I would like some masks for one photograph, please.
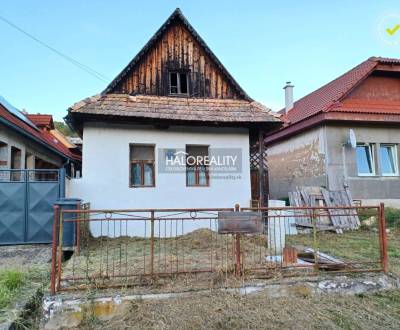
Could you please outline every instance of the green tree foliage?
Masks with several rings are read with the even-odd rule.
[[[54,123],[55,128],[65,135],[65,136],[76,137],[78,136],[75,132],[70,129],[64,122],[60,122],[56,121]]]

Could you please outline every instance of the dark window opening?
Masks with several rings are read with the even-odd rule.
[[[179,78],[180,76],[179,82],[180,80],[180,92],[183,94],[187,94],[188,92],[187,79],[187,75],[184,73],[180,73]]]
[[[171,72],[169,74],[169,85],[170,83],[169,90],[170,94],[188,94],[188,77],[187,73]]]
[[[155,187],[155,163],[154,146],[140,145],[130,145],[130,187]]]
[[[21,150],[17,148],[12,146],[11,149],[11,169],[16,170],[20,170],[21,168],[22,162],[21,164],[22,158],[21,160],[22,154]],[[14,181],[20,181],[22,177],[21,175],[21,171],[12,171],[11,174],[11,180]]]

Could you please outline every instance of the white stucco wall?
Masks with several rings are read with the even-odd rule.
[[[171,127],[167,129],[156,129],[151,127],[137,126],[121,126],[97,123],[89,123],[84,127],[83,138],[83,178],[71,180],[69,191],[70,197],[77,197],[91,203],[91,209],[121,209],[144,208],[202,208],[233,207],[237,202],[242,206],[248,206],[251,196],[249,158],[249,135],[247,129]],[[185,148],[186,144],[194,144],[207,145],[211,148],[242,148],[242,172],[239,179],[213,179],[210,172],[210,187],[186,187],[186,173],[158,173],[157,166],[157,148]],[[155,187],[135,188],[129,188],[129,144],[154,144],[156,153]],[[91,226],[94,235],[98,234],[98,226]]]

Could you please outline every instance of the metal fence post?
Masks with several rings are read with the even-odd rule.
[[[151,211],[151,238],[150,242],[151,262],[151,275],[153,278],[154,272],[154,211]]]
[[[387,241],[386,225],[385,216],[385,210],[384,203],[380,203],[379,212],[379,238],[380,242],[381,260],[382,269],[386,274],[388,271],[388,262]]]
[[[236,233],[235,236],[235,253],[236,261],[235,274],[236,276],[240,276],[241,274],[241,251],[240,233]],[[235,212],[239,212],[240,210],[240,206],[241,205],[237,204],[235,206]]]
[[[56,291],[56,270],[57,248],[57,232],[59,213],[59,207],[58,205],[54,205],[53,209],[54,209],[53,231],[52,240],[52,253],[51,272],[51,276],[50,291],[51,295],[55,295]]]
[[[63,250],[62,252],[63,240],[63,218],[64,220],[63,210],[61,210],[60,215],[59,229],[58,242],[58,257],[57,276],[57,283],[56,290],[59,290],[60,288],[61,280],[62,264]]]
[[[77,254],[80,255],[81,237],[81,223],[80,225],[81,215],[80,211],[81,209],[81,204],[79,201],[77,204],[77,210],[76,215],[77,219],[76,228],[76,246]]]
[[[59,169],[59,194],[60,198],[64,198],[65,196],[65,177],[66,173],[64,168],[60,168],[62,169]]]
[[[318,255],[317,248],[318,250],[317,233],[316,212],[316,211],[313,207],[312,212],[312,219],[313,237],[313,241],[314,259],[314,270],[317,271],[318,271]]]

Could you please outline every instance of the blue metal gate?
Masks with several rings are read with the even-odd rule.
[[[13,244],[50,243],[52,238],[53,205],[57,199],[64,197],[65,191],[65,171],[62,169],[50,170],[0,170],[0,245]]]

